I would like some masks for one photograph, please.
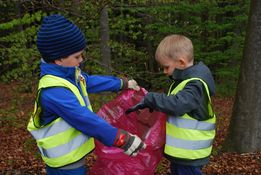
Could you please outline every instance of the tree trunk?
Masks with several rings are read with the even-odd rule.
[[[21,5],[19,1],[16,1],[15,3],[15,7],[16,15],[17,13],[19,20],[22,16],[21,13]],[[20,24],[18,26],[18,31],[21,32],[23,31],[23,26],[24,25]]]
[[[149,37],[148,37],[145,42],[145,43],[147,50],[149,59],[148,60],[148,67],[149,71],[154,73],[157,69],[157,65],[154,54],[155,50],[154,52],[152,41],[149,38]],[[152,20],[150,16],[146,16],[145,15],[144,20],[145,25],[153,23],[152,22]],[[150,30],[147,30],[146,33],[150,36],[152,35]]]
[[[102,63],[103,63],[105,67],[106,73],[111,73],[111,52],[110,48],[108,44],[110,37],[109,38],[109,33],[108,16],[107,5],[102,8],[100,18],[100,28],[101,46],[100,44],[101,53]]]
[[[261,151],[261,83],[261,9],[261,0],[252,0],[251,2],[249,18],[243,58],[241,65],[241,70],[233,112],[230,125],[228,137],[226,138],[225,147],[226,151],[247,152]]]

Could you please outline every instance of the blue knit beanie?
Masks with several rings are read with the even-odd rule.
[[[42,24],[38,32],[37,37],[37,47],[43,59],[47,62],[51,62],[57,59],[66,57],[72,54],[82,50],[85,49],[86,45],[85,37],[78,27],[61,15],[59,15],[55,14],[55,15],[46,16],[43,20]]]

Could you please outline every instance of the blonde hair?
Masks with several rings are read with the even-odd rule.
[[[180,57],[184,57],[190,62],[194,60],[193,47],[193,45],[190,39],[182,35],[178,35],[174,34],[175,35],[170,35],[164,38],[160,43],[157,48],[155,55],[156,60],[158,60],[164,58],[169,58],[175,60],[179,58]]]

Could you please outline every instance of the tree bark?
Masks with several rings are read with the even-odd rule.
[[[237,89],[236,97],[229,129],[229,133],[225,143],[225,150],[229,151],[244,152],[252,152],[261,150],[261,83],[261,9],[261,0],[252,0],[251,2],[249,18],[246,37],[245,41],[245,45],[243,57],[241,64],[241,71]]]
[[[15,4],[15,9],[16,13],[18,16],[18,18],[21,18],[22,17],[21,12],[21,5],[19,1],[16,1]],[[19,32],[23,31],[23,25],[21,24],[18,25],[18,30]]]
[[[103,63],[105,67],[106,73],[111,73],[111,50],[108,44],[108,43],[110,39],[109,34],[108,14],[107,7],[108,9],[107,5],[102,8],[100,18],[100,31],[101,43],[100,47],[101,51],[101,55],[102,63]]]
[[[154,54],[155,51],[154,51],[152,42],[148,37],[145,42],[145,43],[147,50],[149,59],[148,60],[148,68],[150,72],[155,72],[157,69],[157,65]],[[145,15],[144,20],[145,25],[153,23],[152,22],[152,21],[151,17],[146,16]],[[152,35],[150,30],[145,31],[147,32],[148,36],[151,36]]]

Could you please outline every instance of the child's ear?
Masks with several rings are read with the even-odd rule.
[[[54,63],[61,66],[62,64],[62,63],[61,59],[57,59],[53,61],[55,62]]]
[[[179,67],[183,69],[185,69],[187,66],[187,60],[185,58],[181,57],[179,59]]]

